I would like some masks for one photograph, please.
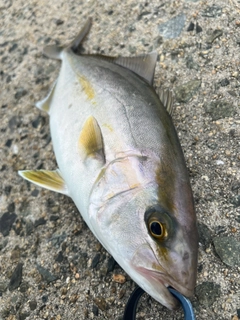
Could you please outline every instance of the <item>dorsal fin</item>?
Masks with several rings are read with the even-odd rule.
[[[173,113],[173,96],[171,91],[166,89],[159,89],[158,92],[159,98],[163,105],[171,116]]]
[[[79,136],[78,143],[80,151],[83,155],[84,160],[89,157],[99,160],[101,164],[105,163],[105,159],[104,150],[103,140],[101,130],[97,121],[93,116],[89,116],[85,122]]]
[[[61,60],[61,54],[63,50],[72,49],[70,50],[76,51],[76,50],[87,34],[91,28],[92,20],[93,19],[89,18],[84,26],[76,37],[75,37],[73,41],[72,41],[68,44],[64,46],[50,45],[45,47],[43,50],[44,55],[45,55],[50,58]]]
[[[67,187],[64,180],[63,179],[59,170],[60,169],[58,169],[54,171],[42,170],[28,170],[18,171],[19,175],[25,179],[37,185],[53,191],[67,195],[69,195]]]
[[[153,52],[145,55],[134,57],[122,57],[114,58],[113,61],[114,63],[124,67],[134,72],[144,79],[150,84],[152,85],[154,76],[155,69],[157,58],[158,55],[156,51]]]

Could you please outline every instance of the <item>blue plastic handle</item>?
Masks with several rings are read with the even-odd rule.
[[[127,303],[124,314],[123,320],[135,320],[136,318],[136,311],[138,303],[140,298],[144,292],[143,288],[137,287],[136,287],[134,291],[132,293]],[[177,291],[172,288],[168,288],[172,295],[177,299],[178,299],[183,309],[184,313],[184,320],[195,320],[195,317],[193,309],[190,301],[185,297]]]

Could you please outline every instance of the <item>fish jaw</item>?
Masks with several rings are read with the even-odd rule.
[[[196,280],[196,273],[194,269],[188,270],[190,266],[184,266],[184,262],[181,262],[181,258],[177,263],[168,265],[169,268],[163,267],[161,263],[154,253],[149,244],[144,244],[137,250],[131,260],[131,268],[136,272],[131,276],[138,284],[141,287],[150,295],[156,300],[166,307],[171,310],[176,310],[179,306],[179,301],[169,292],[168,287],[172,287],[173,288],[183,295],[187,297],[191,297],[194,293],[194,289]],[[184,274],[180,280],[179,274],[181,270],[186,268],[185,277]]]
[[[149,279],[142,285],[140,285],[144,290],[156,300],[166,307],[171,310],[175,310],[179,308],[180,305],[178,300],[170,293],[168,289],[167,289],[169,285],[168,284],[169,282],[165,278],[164,273],[159,272],[157,273],[151,270],[146,269],[142,268],[137,268],[139,269],[136,269],[138,273],[143,275],[145,279]]]

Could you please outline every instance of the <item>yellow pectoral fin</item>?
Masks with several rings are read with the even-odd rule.
[[[105,163],[104,147],[103,142],[101,131],[101,130],[97,121],[93,116],[90,116],[85,122],[81,131],[78,142],[79,146],[80,152],[84,154],[84,160],[88,157],[94,158],[98,160],[102,163]]]
[[[19,175],[25,179],[37,185],[53,191],[67,195],[69,195],[67,187],[61,175],[59,170],[58,169],[54,171],[42,170],[28,170],[18,171]]]

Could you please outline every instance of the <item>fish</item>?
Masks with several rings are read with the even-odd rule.
[[[20,176],[39,186],[71,197],[89,228],[102,245],[133,280],[145,291],[157,301],[172,310],[179,307],[178,301],[169,291],[167,287],[171,287],[187,297],[192,297],[196,283],[198,242],[194,201],[184,157],[177,134],[172,121],[173,97],[171,91],[162,89],[157,93],[153,86],[153,82],[157,57],[157,51],[135,57],[112,57],[78,53],[78,48],[89,31],[92,23],[90,18],[74,40],[65,46],[52,45],[45,47],[44,54],[51,58],[61,60],[61,67],[59,75],[46,98],[35,104],[38,108],[48,113],[50,117],[50,129],[53,146],[58,166],[55,170],[19,170]]]

